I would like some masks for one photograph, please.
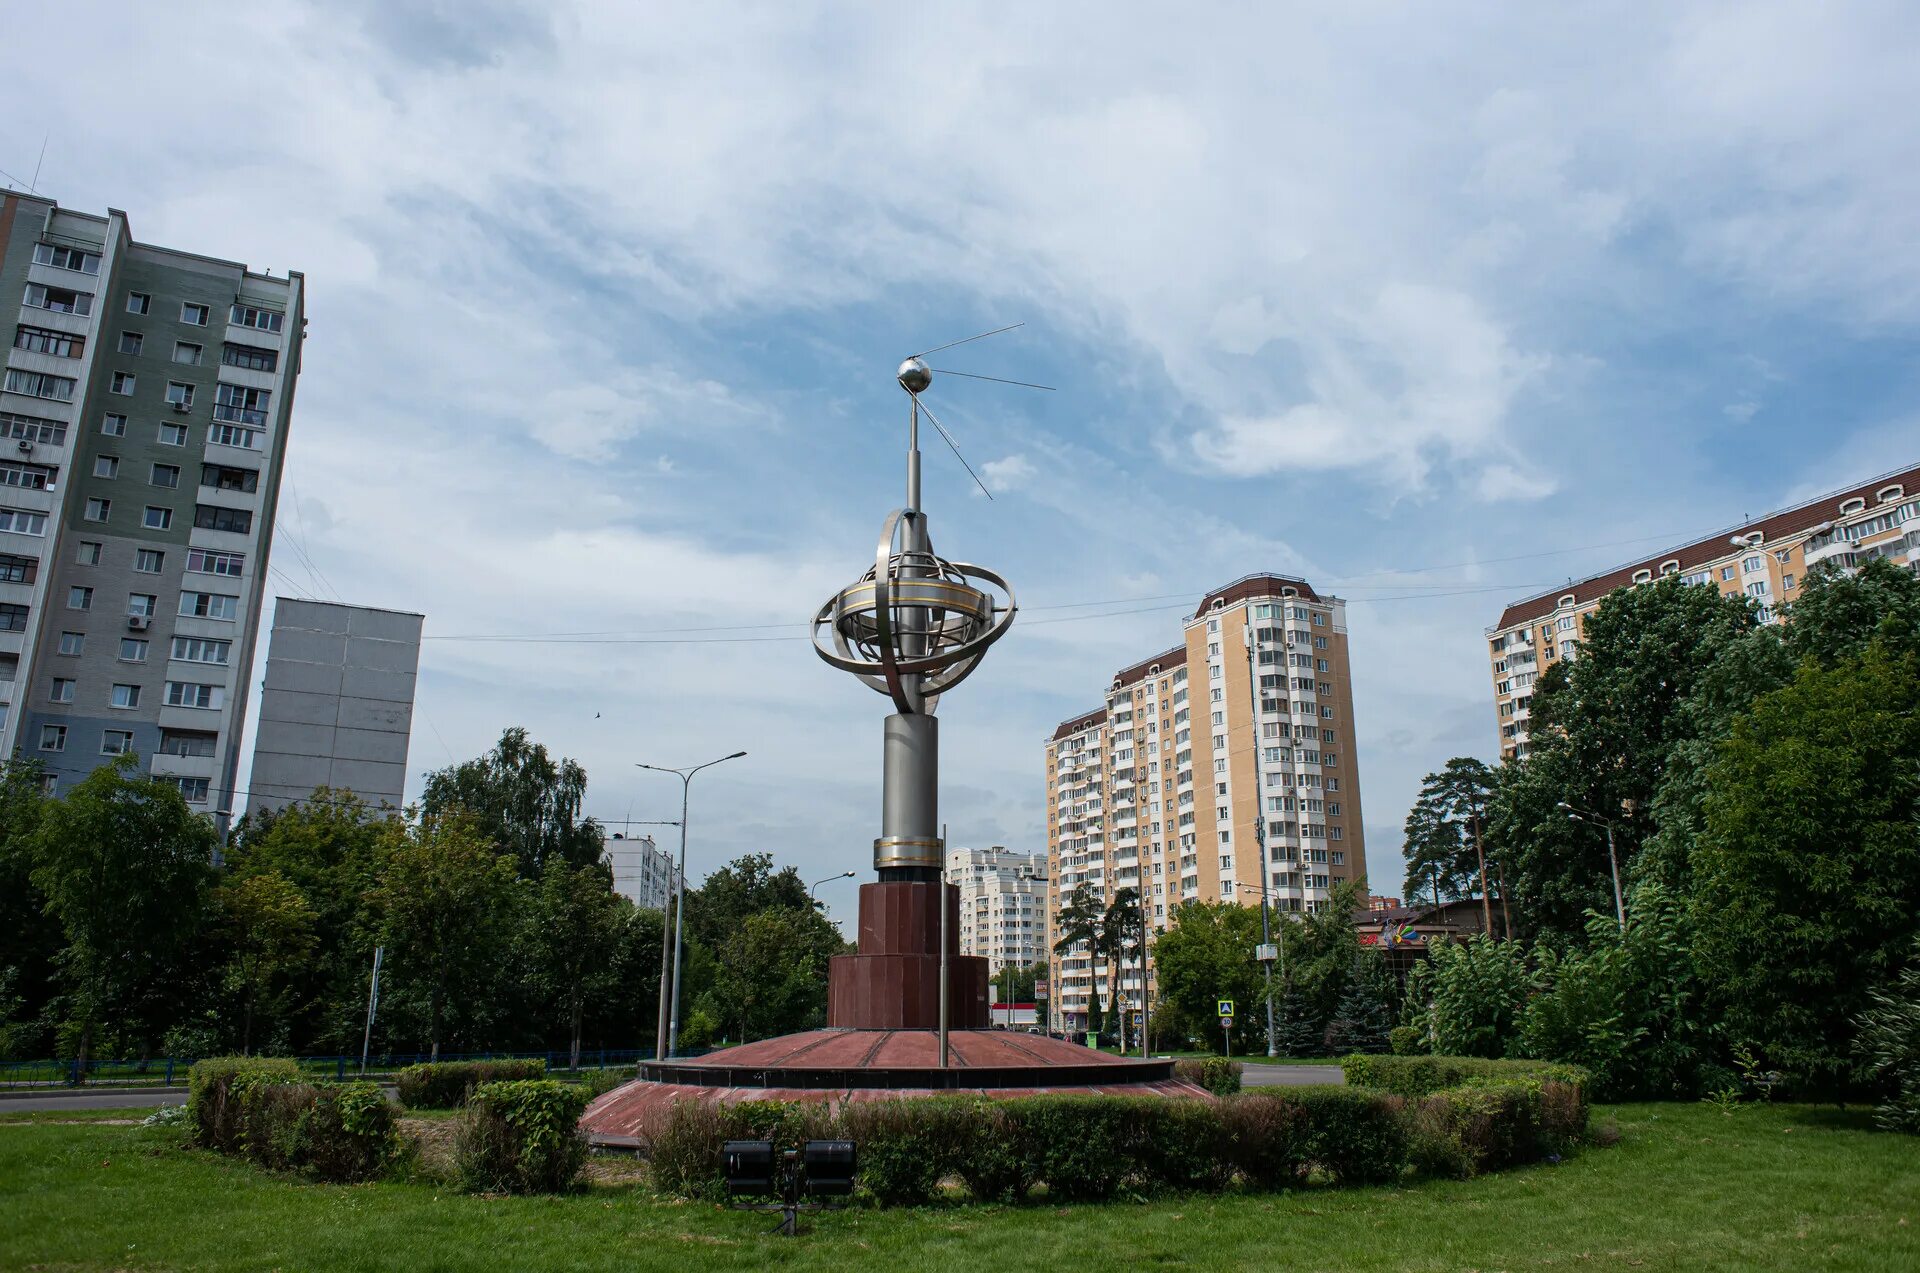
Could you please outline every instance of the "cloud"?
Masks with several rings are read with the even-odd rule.
[[[981,473],[989,489],[996,491],[1013,491],[1029,483],[1038,474],[1035,466],[1021,453],[982,463]]]

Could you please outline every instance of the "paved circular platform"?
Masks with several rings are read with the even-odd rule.
[[[725,1105],[754,1100],[810,1101],[836,1107],[851,1102],[966,1093],[1002,1098],[1056,1092],[1207,1098],[1205,1090],[1173,1076],[1173,1061],[1117,1057],[1056,1039],[1007,1031],[975,1030],[950,1032],[950,1065],[940,1067],[937,1031],[824,1029],[749,1043],[699,1057],[642,1063],[640,1079],[600,1096],[588,1107],[580,1123],[594,1143],[610,1147],[637,1146],[675,1103],[690,1100]]]

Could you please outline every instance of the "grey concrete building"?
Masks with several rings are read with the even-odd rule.
[[[307,798],[320,786],[354,792],[372,806],[402,804],[423,618],[419,614],[281,597],[276,602],[252,766],[244,808],[274,810]]]
[[[1047,925],[1048,861],[1045,852],[1023,852],[996,845],[988,849],[948,848],[946,855],[946,880],[958,887],[960,896],[960,952],[988,958],[990,979],[997,979],[1003,967],[1022,968],[1047,961]]]
[[[0,755],[33,757],[44,765],[50,788],[63,789],[122,753],[134,752],[149,771],[177,783],[190,803],[218,815],[232,806],[238,751],[304,326],[304,278],[256,273],[245,265],[135,242],[125,213],[79,214],[38,196],[0,192],[0,298],[14,321],[0,392]]]
[[[634,836],[619,832],[605,834],[603,853],[613,872],[615,891],[629,898],[637,907],[665,912],[669,901],[678,887],[679,876],[671,853],[658,847],[651,835]]]

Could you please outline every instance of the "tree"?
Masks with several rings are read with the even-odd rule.
[[[31,879],[35,864],[35,838],[48,800],[41,789],[41,765],[28,759],[0,763],[0,1057],[47,1056],[45,1012],[57,990],[55,957],[62,945],[61,925],[47,913],[46,900]]]
[[[1218,1040],[1217,1000],[1233,999],[1237,1008],[1235,1032],[1243,1049],[1265,1046],[1264,975],[1254,956],[1260,937],[1259,917],[1256,909],[1228,902],[1212,903],[1190,901],[1172,911],[1172,925],[1154,940],[1153,955],[1159,998],[1156,1010],[1161,1027],[1174,1035],[1203,1041]]]
[[[1786,645],[1796,661],[1812,658],[1828,668],[1864,653],[1868,645],[1876,641],[1891,654],[1920,654],[1920,578],[1883,557],[1873,558],[1853,571],[1842,571],[1831,563],[1819,563],[1805,575],[1798,597],[1787,609],[1789,621],[1784,630]]]
[[[69,992],[79,1061],[84,1065],[104,1024],[126,1042],[147,1023],[134,1020],[136,995],[161,989],[180,967],[205,923],[216,836],[210,820],[189,810],[176,784],[140,774],[130,753],[96,769],[59,800],[47,803],[34,836],[32,882],[45,898],[46,911],[59,922],[66,943],[58,958],[60,980]]]
[[[707,876],[698,889],[690,890],[687,905],[686,926],[693,939],[717,950],[753,914],[775,909],[819,915],[795,866],[774,868],[772,855],[764,852],[743,855]]]
[[[1346,989],[1329,1020],[1325,1036],[1327,1050],[1335,1056],[1356,1053],[1378,1054],[1388,1051],[1389,1035],[1394,1023],[1391,976],[1378,952],[1364,950],[1356,954],[1349,969]]]
[[[1499,1057],[1513,1054],[1518,1044],[1518,1025],[1531,985],[1525,950],[1519,942],[1498,942],[1477,933],[1460,940],[1439,940],[1430,947],[1429,960],[1415,965],[1408,978],[1409,1021],[1423,1026],[1434,1053],[1448,1055]]]
[[[533,980],[564,1012],[570,1047],[570,1068],[578,1069],[584,1020],[588,1005],[613,990],[627,902],[613,891],[610,873],[603,865],[572,867],[560,858],[548,858],[532,900],[528,942]]]
[[[750,914],[715,950],[718,966],[713,991],[701,1001],[715,1015],[728,1037],[746,1041],[824,1025],[828,961],[845,947],[836,927],[810,908],[777,907]]]
[[[1852,1032],[1873,988],[1887,984],[1905,963],[1920,896],[1920,656],[1892,653],[1876,641],[1861,656],[1826,667],[1811,659],[1801,665],[1792,684],[1760,698],[1738,724],[1709,772],[1702,831],[1693,857],[1700,969],[1714,985],[1733,1042],[1756,1045],[1774,1065],[1814,1085],[1837,1086],[1849,1075]]]
[[[554,760],[543,745],[531,742],[525,728],[508,728],[492,751],[482,757],[429,774],[422,799],[422,814],[437,818],[457,809],[470,813],[482,835],[516,860],[522,876],[537,878],[549,858],[581,866],[599,861],[603,848],[600,826],[591,819],[579,818],[587,780],[585,770],[573,759]]]
[[[314,949],[314,910],[299,889],[276,871],[242,878],[219,888],[213,893],[230,951],[223,977],[229,991],[240,995],[243,1016],[241,1052],[250,1052],[254,1020],[259,1007],[277,1007],[277,995]]]
[[[1409,900],[1435,890],[1452,899],[1471,895],[1476,878],[1482,903],[1484,930],[1493,933],[1485,842],[1488,813],[1497,783],[1496,770],[1472,757],[1454,757],[1438,772],[1428,774],[1406,821],[1404,852],[1407,865],[1404,889]]]
[[[469,1025],[494,980],[514,934],[518,884],[515,859],[498,853],[472,815],[458,812],[423,819],[393,839],[375,896],[383,940],[394,957],[394,983],[412,986],[424,999],[425,1028],[433,1056],[437,1057],[451,1019]]]
[[[1055,918],[1056,931],[1060,934],[1052,949],[1056,955],[1085,954],[1091,967],[1100,957],[1105,943],[1105,926],[1106,910],[1097,892],[1088,884],[1082,883],[1074,890]],[[1101,1005],[1100,979],[1096,974],[1090,992],[1088,1030],[1097,1035],[1103,1026]]]
[[[1145,917],[1138,888],[1124,886],[1117,889],[1101,917],[1097,949],[1108,965],[1110,991],[1107,1002],[1113,1007],[1123,1047],[1125,1043],[1125,1011],[1120,982],[1120,971],[1129,960],[1138,965],[1146,938]]]

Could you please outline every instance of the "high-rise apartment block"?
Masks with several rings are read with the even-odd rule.
[[[959,890],[959,953],[987,958],[990,986],[1005,967],[1022,968],[1045,960],[1047,948],[1048,863],[1045,854],[1009,850],[999,845],[986,849],[950,848],[946,855],[946,880]]]
[[[1882,557],[1912,569],[1920,562],[1920,467],[1883,475],[1619,567],[1507,605],[1497,623],[1486,629],[1501,751],[1509,759],[1528,754],[1533,688],[1539,676],[1555,663],[1576,657],[1587,618],[1610,592],[1670,575],[1729,594],[1753,597],[1763,622],[1778,622],[1795,599],[1810,569],[1824,563],[1850,570],[1872,558]]]
[[[627,897],[639,908],[665,912],[678,886],[679,877],[671,852],[658,848],[652,836],[631,836],[614,831],[603,839],[603,853],[613,872],[615,891]]]
[[[177,784],[190,802],[217,814],[232,809],[242,723],[302,336],[303,276],[272,277],[231,262],[134,242],[124,213],[80,214],[37,196],[0,193],[0,298],[15,309],[0,398],[0,753],[39,759],[54,788],[64,788],[118,754],[137,752],[144,768]]]
[[[307,798],[319,787],[351,791],[373,808],[402,806],[423,619],[420,614],[282,597],[276,600],[252,764],[242,805],[249,810],[278,809]]]
[[[1126,886],[1138,889],[1151,930],[1165,930],[1178,906],[1187,901],[1258,901],[1264,892],[1281,913],[1319,910],[1337,882],[1364,879],[1365,861],[1345,602],[1292,577],[1257,573],[1208,593],[1184,624],[1184,642],[1115,673],[1102,707],[1064,721],[1046,745],[1050,933],[1057,931],[1059,910],[1083,885],[1104,901]],[[1052,955],[1048,941],[1056,1019],[1068,1027],[1085,1020],[1095,979],[1105,986],[1105,970],[1083,949]],[[1122,973],[1122,1000],[1132,1004],[1144,996],[1150,974],[1131,967]]]

